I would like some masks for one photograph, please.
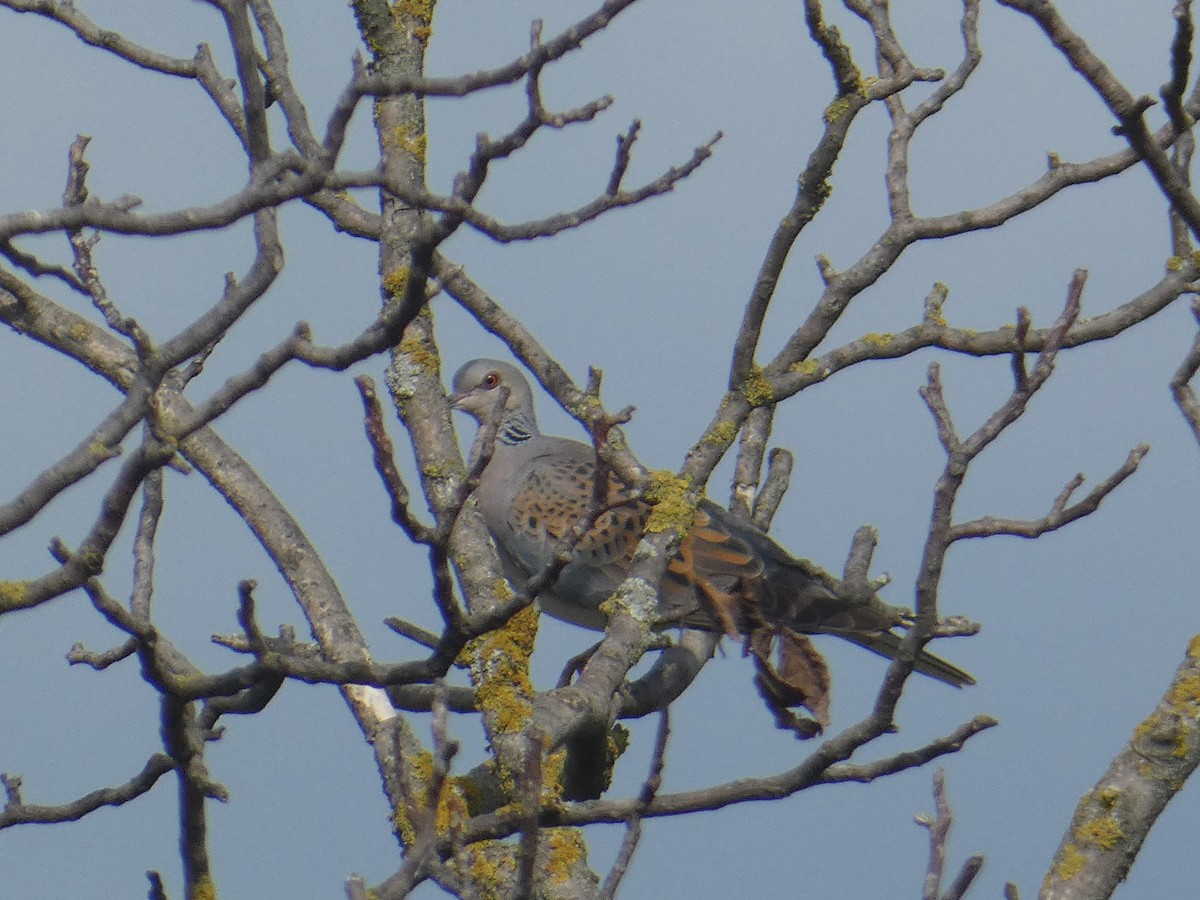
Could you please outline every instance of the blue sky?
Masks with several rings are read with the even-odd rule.
[[[982,621],[982,634],[935,648],[975,673],[980,684],[962,692],[914,678],[899,711],[900,733],[866,749],[864,760],[921,743],[984,711],[1002,722],[945,763],[956,817],[949,866],[978,851],[988,859],[972,896],[996,897],[1007,879],[1033,897],[1077,802],[1160,696],[1197,627],[1198,450],[1170,398],[1166,383],[1193,340],[1195,324],[1182,303],[1108,344],[1069,352],[1026,416],[976,463],[958,512],[1036,518],[1078,470],[1100,481],[1141,441],[1154,445],[1141,470],[1089,519],[1035,542],[1002,537],[954,548],[942,583],[942,610]],[[589,364],[603,368],[608,408],[638,406],[626,434],[644,463],[675,468],[711,418],[727,378],[730,343],[771,231],[787,208],[833,90],[826,65],[807,38],[798,4],[768,1],[734,12],[729,3],[645,0],[544,77],[545,101],[570,107],[611,92],[617,103],[594,124],[537,136],[526,152],[498,168],[479,200],[489,212],[517,220],[586,201],[606,183],[615,139],[635,116],[644,122],[630,178],[649,180],[721,129],[726,134],[712,159],[673,193],[553,239],[504,246],[464,231],[445,248],[583,381]],[[210,202],[240,185],[246,170],[232,138],[194,85],[137,72],[42,21],[0,10],[0,213],[60,204],[70,140],[90,133],[91,187],[103,198],[137,193],[151,210]],[[792,551],[837,571],[860,523],[880,528],[874,571],[893,576],[885,598],[908,606],[942,456],[917,389],[937,357],[960,431],[974,429],[1010,390],[1009,361],[922,355],[850,369],[780,408],[773,440],[797,453],[796,473],[772,533]],[[370,753],[335,690],[289,684],[263,715],[236,719],[210,751],[211,774],[231,790],[231,803],[212,811],[213,861],[224,896],[338,896],[352,871],[378,882],[399,865]],[[915,897],[926,865],[926,835],[911,817],[932,808],[930,768],[864,786],[824,787],[781,801],[648,824],[622,896]],[[1100,184],[1069,189],[1029,215],[993,231],[915,247],[850,309],[829,344],[914,323],[933,281],[948,283],[950,322],[983,330],[1010,321],[1021,304],[1044,326],[1061,308],[1073,269],[1089,270],[1084,316],[1113,309],[1158,280],[1169,251],[1164,202],[1141,169]],[[391,525],[363,437],[351,373],[383,374],[380,359],[340,375],[292,366],[216,425],[268,480],[316,541],[380,658],[403,659],[412,649],[380,624],[392,614],[435,626],[424,560]],[[58,803],[131,776],[158,745],[155,698],[130,661],[100,674],[67,666],[62,657],[76,640],[101,649],[118,639],[78,595],[0,621],[0,770],[22,774],[28,802]],[[911,180],[918,214],[989,204],[1039,177],[1049,151],[1078,162],[1122,147],[1101,104],[1030,23],[988,2],[980,16],[984,61],[968,87],[914,142]],[[156,606],[159,625],[199,663],[217,670],[236,662],[207,637],[236,631],[236,581],[257,577],[262,622],[304,624],[297,607],[244,526],[200,477],[169,474]],[[0,871],[12,896],[143,897],[146,869],[161,869],[178,897],[174,783],[166,778],[147,797],[72,825],[7,830],[0,838]],[[202,397],[305,318],[324,344],[347,339],[369,321],[379,301],[374,245],[336,234],[316,214],[295,204],[282,213],[288,265],[276,286],[223,342],[193,391]],[[728,646],[675,706],[664,791],[791,768],[810,750],[774,728],[736,646]],[[9,498],[81,439],[119,400],[112,390],[76,365],[8,331],[0,333],[0,497]],[[819,296],[816,253],[844,269],[869,247],[886,223],[882,165],[888,121],[881,107],[861,115],[834,173],[830,203],[796,245],[764,333],[763,354],[774,352]],[[225,273],[249,262],[248,225],[156,242],[106,235],[96,253],[111,296],[162,340],[219,298]],[[523,51],[535,16],[551,34],[588,11],[587,3],[442,0],[428,63],[432,74],[453,74],[504,62]],[[1166,76],[1172,4],[1161,0],[1122,18],[1078,0],[1058,5],[1134,92],[1155,94]],[[348,7],[280,0],[295,75],[315,123],[324,123],[358,42]],[[482,131],[503,132],[523,113],[519,87],[429,103],[431,187],[445,190]],[[1200,817],[1190,786],[1159,821],[1120,897],[1186,897],[1200,874],[1193,843]],[[98,21],[175,55],[224,40],[218,18],[204,5],[106,1],[79,4]],[[25,578],[46,570],[51,536],[77,541],[106,484],[102,477],[70,490],[27,527],[0,540],[0,578]],[[961,56],[955,3],[894,4],[898,35],[918,64],[952,68]],[[829,640],[835,730],[866,714],[884,670],[877,658]],[[435,305],[448,376],[464,360],[505,349],[443,297]],[[545,687],[592,635],[550,621],[543,625],[534,676]],[[613,795],[637,791],[653,739],[653,723],[637,723]],[[374,146],[368,109],[357,114],[346,164],[369,166]],[[122,533],[104,578],[113,594],[128,592],[130,535]],[[621,839],[618,827],[589,829],[593,868],[605,871]],[[578,436],[580,430],[543,395],[538,405],[545,430]],[[482,755],[476,722],[456,721],[464,768]],[[831,9],[865,69],[871,58],[863,27]],[[66,240],[40,237],[21,246],[66,261]],[[727,498],[728,464],[709,483],[714,498]],[[39,288],[86,314],[78,298],[42,283]]]

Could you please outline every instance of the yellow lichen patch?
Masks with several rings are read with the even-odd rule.
[[[104,554],[99,550],[94,548],[89,548],[76,556],[84,565],[88,570],[94,574],[99,574],[103,571],[104,565]]]
[[[417,19],[428,25],[432,22],[433,13],[436,0],[393,0],[392,11],[394,17],[403,17]]]
[[[412,365],[424,372],[436,375],[439,367],[439,357],[420,336],[411,335],[402,339],[398,349],[400,354],[407,358]]]
[[[1111,849],[1126,836],[1114,816],[1103,816],[1078,825],[1075,831],[1075,837],[1079,842],[1093,844],[1106,849]]]
[[[730,422],[726,421],[722,421],[712,428],[704,437],[703,442],[710,445],[721,447],[728,447],[735,439],[738,432],[737,426]]]
[[[389,296],[394,298],[402,295],[405,291],[411,268],[406,265],[402,265],[385,274],[382,281],[382,286]]]
[[[1188,755],[1195,730],[1190,724],[1200,715],[1200,673],[1192,672],[1174,683],[1165,698],[1169,710],[1157,710],[1140,723],[1135,729],[1133,737],[1135,741],[1146,739],[1163,748],[1169,747],[1171,754],[1180,759]],[[1193,638],[1188,650],[1190,657],[1199,647],[1197,638]]]
[[[405,846],[412,846],[416,838],[416,829],[408,815],[407,810],[403,809],[399,809],[392,815],[392,828],[395,835],[397,835]]]
[[[806,173],[799,178],[799,186],[802,194],[812,202],[820,206],[832,193],[832,187],[827,179],[815,180]],[[780,226],[786,229],[798,227],[799,223],[794,215],[790,214],[785,216],[781,219]]]
[[[568,411],[576,418],[585,424],[595,421],[604,415],[602,407],[597,398],[588,394],[584,394],[575,402],[567,406]]]
[[[188,895],[190,900],[216,900],[217,896],[217,892],[214,884],[210,876],[202,876],[192,887]]]
[[[660,533],[674,527],[682,538],[693,521],[697,503],[687,501],[686,494],[691,485],[690,478],[678,476],[668,470],[653,470],[651,474],[652,483],[644,498],[653,505],[645,531],[649,533]]]
[[[82,342],[90,335],[91,329],[88,324],[82,321],[76,321],[69,327],[68,332],[69,336],[76,341]]]
[[[409,137],[401,146],[405,151],[409,153],[418,161],[422,163],[426,161],[428,142],[428,135],[422,132],[421,134]]]
[[[1182,270],[1184,263],[1184,258],[1177,256],[1172,256],[1167,258],[1165,265],[1168,271],[1177,272]]]
[[[817,373],[819,366],[817,361],[810,358],[793,364],[789,366],[789,371],[803,375],[812,375]]]
[[[547,755],[544,760],[542,770],[542,788],[541,799],[544,806],[549,807],[557,807],[562,799],[562,775],[567,759],[567,752],[564,748]]]
[[[887,347],[893,339],[892,333],[867,333],[862,336],[861,340],[873,346],[881,348]]]
[[[1094,793],[1095,799],[1104,807],[1110,810],[1114,808],[1121,795],[1120,789],[1111,785],[1097,789]]]
[[[761,367],[756,365],[752,367],[750,375],[741,386],[742,393],[751,404],[756,407],[768,405],[774,401],[773,389],[770,383],[762,374]]]
[[[1062,850],[1058,861],[1055,867],[1055,872],[1061,879],[1072,879],[1084,868],[1085,858],[1081,851],[1073,844],[1068,844]]]
[[[475,639],[470,644],[466,653],[470,661],[470,669],[478,706],[485,715],[493,735],[518,733],[529,720],[534,689],[529,677],[529,660],[532,653],[537,630],[538,613],[535,607],[530,606],[515,614],[504,626]]]
[[[606,745],[606,763],[603,775],[603,782],[605,791],[611,784],[616,763],[628,748],[630,743],[630,734],[628,729],[618,723],[613,725],[607,736]]]
[[[1200,657],[1200,634],[1193,636],[1189,642],[1187,650],[1187,655],[1192,658]]]
[[[436,0],[394,0],[390,8],[392,23],[398,31],[423,44],[427,44],[433,32],[431,21]]]
[[[1158,712],[1153,712],[1144,719],[1138,722],[1138,727],[1133,729],[1133,740],[1140,740],[1147,737],[1156,736],[1156,732],[1164,725],[1163,716],[1158,714]]]
[[[644,579],[636,578],[622,584],[611,596],[600,604],[599,609],[602,614],[610,618],[620,609],[649,627],[657,620],[658,602],[658,592]],[[644,540],[641,545],[648,545]]]
[[[938,281],[934,283],[934,292],[930,296],[930,300],[925,300],[925,322],[931,325],[939,325],[943,328],[949,328],[949,324],[946,319],[946,315],[942,311],[942,306],[950,294],[950,289],[945,282]]]
[[[455,867],[464,873],[472,887],[473,895],[488,900],[499,900],[507,896],[516,875],[516,859],[513,846],[497,841],[481,841],[464,849],[459,857],[460,861]]]
[[[428,139],[427,134],[420,132],[414,134],[412,128],[402,123],[383,135],[383,142],[386,147],[399,149],[407,153],[419,162],[424,163],[426,159]]]
[[[25,605],[28,601],[29,595],[29,583],[25,581],[7,581],[0,581],[0,609],[17,607]]]
[[[444,779],[437,799],[434,814],[434,826],[438,835],[445,835],[462,823],[479,804],[478,790],[470,778],[461,776]],[[419,754],[409,760],[409,774],[420,811],[425,814],[430,808],[429,788],[433,772],[433,755],[427,751]],[[411,820],[409,810],[402,808],[393,815],[393,829],[406,846],[411,847],[417,836],[417,826]]]
[[[462,804],[463,819],[470,815],[477,814],[481,807],[482,797],[477,783],[471,776],[453,776],[448,781],[448,787]]]
[[[476,693],[477,704],[481,710],[492,714],[490,720],[492,733],[509,734],[521,731],[530,718],[532,707],[527,696],[519,685],[502,681],[497,678],[486,682],[478,687]]]
[[[835,122],[843,116],[850,109],[850,100],[849,96],[844,95],[837,98],[828,105],[824,113],[824,117],[825,121],[831,123]]]
[[[1200,266],[1200,251],[1196,251],[1191,254],[1191,260],[1195,265]]]
[[[1183,715],[1190,717],[1194,716],[1200,708],[1200,673],[1194,673],[1182,678],[1173,684],[1167,698],[1169,703]]]
[[[398,401],[403,402],[414,397],[419,389],[426,381],[426,376],[437,376],[440,365],[440,360],[434,344],[424,337],[432,331],[432,314],[427,304],[421,308],[414,323],[409,328],[393,355],[392,364],[388,367],[385,378],[390,394]]]
[[[580,863],[586,860],[587,849],[581,833],[577,829],[565,828],[549,828],[544,831],[545,838],[548,851],[544,871],[551,884],[560,884],[566,882]]]
[[[442,834],[448,833],[452,828],[456,828],[468,818],[470,805],[461,790],[465,778],[446,779],[443,785],[438,800],[435,815],[435,826],[437,833]]]

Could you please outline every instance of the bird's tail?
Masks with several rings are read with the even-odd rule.
[[[729,634],[749,633],[758,622],[777,632],[782,629],[798,634],[834,634],[885,657],[896,657],[903,634],[893,629],[911,624],[912,613],[887,604],[875,595],[848,599],[841,583],[808,561],[792,557],[766,534],[737,519],[707,500],[697,509],[696,519],[667,573],[677,582],[677,594],[686,600],[695,596],[693,585],[708,603],[702,619]],[[922,650],[913,668],[918,672],[957,687],[976,683],[973,676],[949,662]],[[673,604],[686,610],[686,601]]]
[[[916,660],[914,667],[915,671],[955,687],[962,687],[976,683],[976,679],[969,673],[946,660],[922,649]],[[894,659],[898,651],[903,636],[893,631],[883,631],[873,634],[839,632],[838,636],[889,659]]]

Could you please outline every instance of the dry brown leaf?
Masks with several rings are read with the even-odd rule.
[[[774,715],[779,728],[792,731],[801,739],[811,738],[821,733],[829,721],[830,689],[831,685],[827,664],[808,637],[786,631],[778,633],[760,627],[748,636],[746,649],[754,658],[757,672],[755,682],[760,694]],[[793,707],[805,707],[812,713],[813,718],[802,717],[793,712]],[[772,665],[770,652],[777,647],[777,662]]]

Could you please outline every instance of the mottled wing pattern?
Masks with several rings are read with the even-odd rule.
[[[592,500],[592,484],[595,468],[593,460],[582,458],[548,461],[543,457],[531,468],[512,502],[511,526],[525,539],[547,545],[564,540],[570,531],[587,513]],[[649,506],[643,501],[630,499],[628,489],[614,476],[610,481],[608,504],[622,504],[603,513],[572,549],[574,560],[588,566],[602,568],[614,565],[627,567],[648,520]]]
[[[762,579],[763,566],[751,545],[720,525],[715,506],[706,501],[701,505],[676,557],[670,563],[663,585],[663,621],[741,634],[743,585]],[[571,528],[586,514],[591,503],[594,460],[588,457],[589,449],[579,444],[579,453],[568,457],[561,452],[552,461],[543,456],[530,466],[521,486],[515,491],[509,521],[517,537],[524,545],[547,547],[566,538]],[[578,542],[572,552],[573,566],[583,566],[609,578],[613,587],[624,577],[649,519],[650,504],[630,497],[628,487],[611,475],[607,501],[612,508],[602,514]]]

